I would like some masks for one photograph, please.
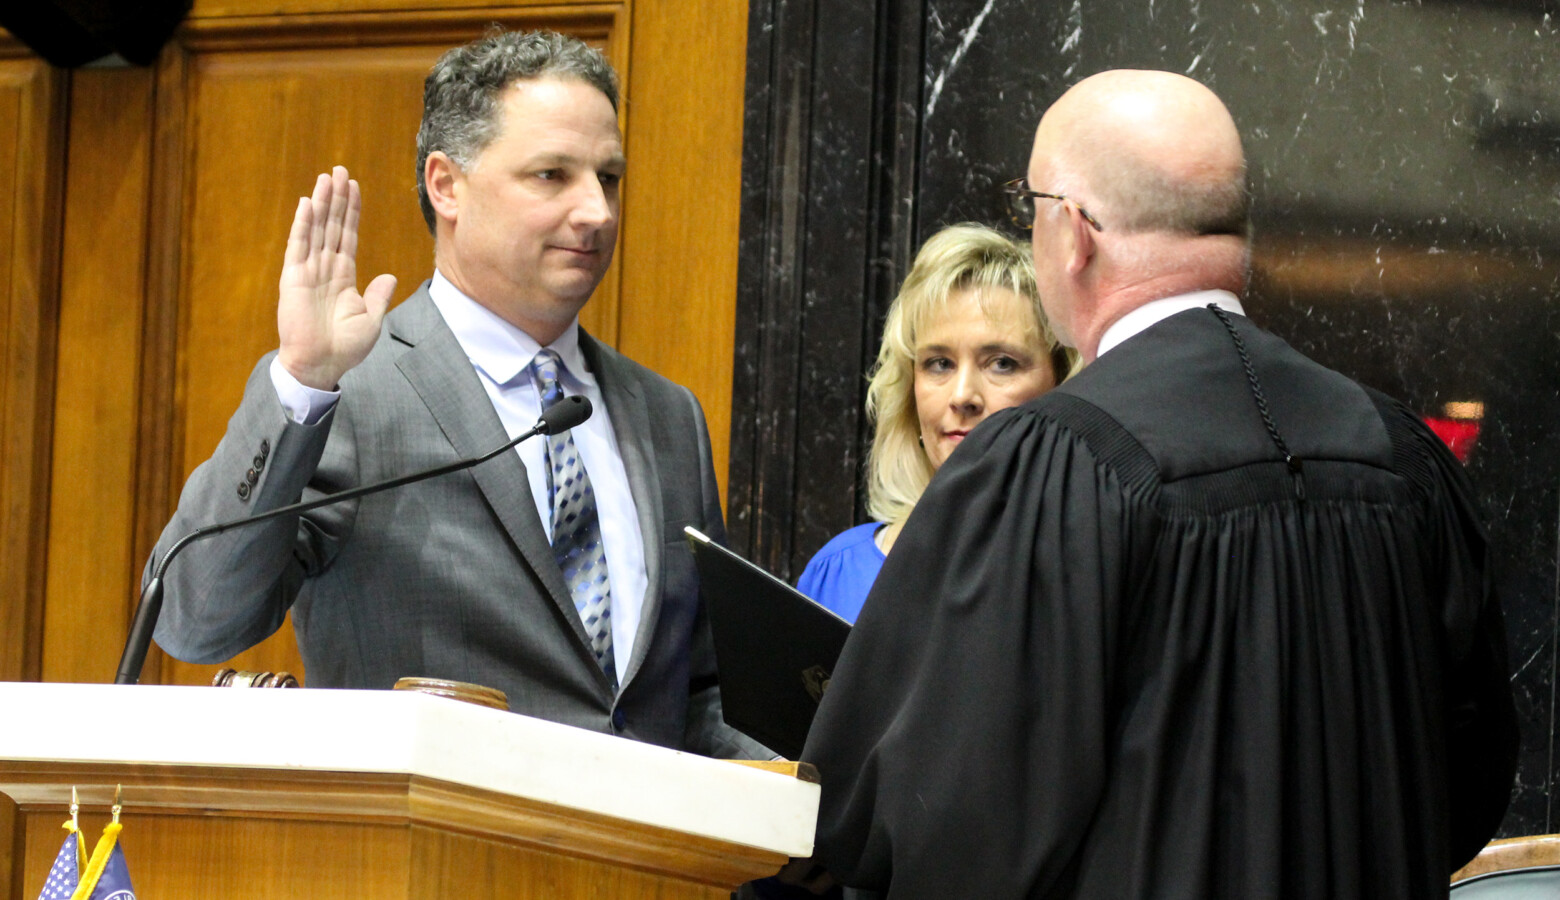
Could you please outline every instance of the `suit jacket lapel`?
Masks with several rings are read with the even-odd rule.
[[[661,484],[651,440],[650,420],[642,389],[631,369],[610,348],[606,348],[581,329],[581,347],[596,377],[612,421],[614,434],[624,463],[642,534],[647,583],[633,654],[625,671],[624,686],[631,681],[647,655],[656,626],[662,593],[661,587],[662,545],[663,540]]]
[[[509,439],[502,424],[464,351],[427,295],[425,286],[398,309],[390,329],[393,337],[413,346],[396,364],[415,389],[461,459],[485,454]],[[517,453],[509,452],[469,470],[485,498],[527,564],[562,613],[581,649],[588,655],[590,644],[536,512],[525,468]],[[604,686],[611,687],[599,666],[592,666]]]

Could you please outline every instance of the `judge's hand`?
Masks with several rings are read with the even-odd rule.
[[[360,295],[356,283],[357,232],[361,205],[359,185],[338,165],[330,175],[319,175],[311,198],[301,198],[289,234],[279,288],[278,325],[280,340],[279,362],[302,384],[322,390],[335,389],[342,375],[364,359],[377,339],[397,280],[391,274],[378,275]]]

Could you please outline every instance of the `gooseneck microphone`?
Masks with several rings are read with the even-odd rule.
[[[185,535],[171,546],[154,569],[152,577],[143,589],[118,668],[115,684],[134,684],[138,682],[163,603],[163,577],[174,557],[189,543],[231,530],[285,516],[299,514],[332,504],[373,494],[393,488],[470,468],[494,458],[536,435],[552,435],[572,428],[584,422],[592,413],[592,405],[585,396],[568,396],[544,410],[534,427],[499,447],[478,457],[466,459],[372,484],[348,489],[311,500],[292,504],[231,521],[205,526]]]

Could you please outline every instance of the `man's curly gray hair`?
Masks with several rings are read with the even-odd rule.
[[[416,182],[422,213],[431,233],[437,222],[424,179],[425,163],[430,153],[441,150],[464,169],[498,136],[502,124],[500,99],[503,91],[516,81],[547,77],[578,80],[600,90],[617,110],[619,97],[617,75],[603,55],[576,38],[548,31],[518,32],[491,31],[482,38],[444,53],[431,69],[425,81],[423,116],[417,138]]]

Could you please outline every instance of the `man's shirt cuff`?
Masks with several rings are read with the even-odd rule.
[[[294,422],[304,425],[314,425],[332,409],[340,397],[340,391],[322,391],[304,385],[291,375],[280,362],[278,358],[273,357],[270,366],[270,377],[284,411]]]

